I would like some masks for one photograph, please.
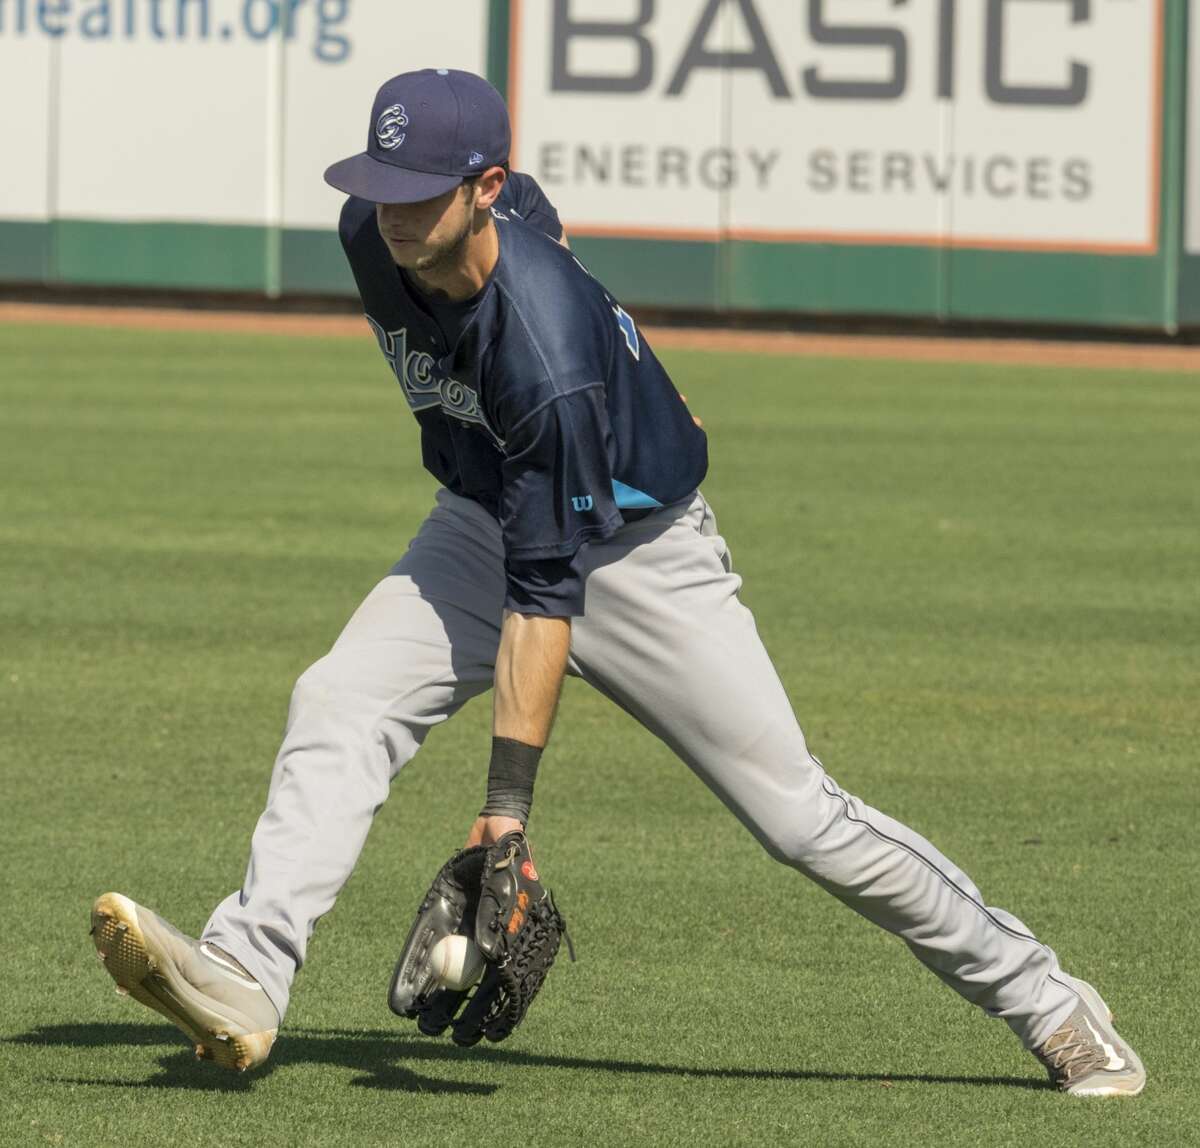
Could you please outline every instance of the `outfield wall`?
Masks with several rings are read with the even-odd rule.
[[[333,231],[341,198],[320,180],[328,162],[362,149],[371,97],[382,77],[430,62],[488,72],[513,107],[515,165],[534,173],[558,205],[578,253],[627,303],[700,309],[1048,322],[1161,328],[1200,323],[1200,147],[1183,149],[1187,120],[1200,125],[1200,18],[1190,21],[1184,0],[605,0],[67,0],[0,0],[0,281],[246,291],[268,295],[353,292]]]
[[[1180,131],[1186,141],[1183,214],[1184,240],[1178,276],[1178,322],[1182,327],[1200,327],[1200,5],[1194,3],[1189,9],[1187,30],[1188,62],[1185,100]]]

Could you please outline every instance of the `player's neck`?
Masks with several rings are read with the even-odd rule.
[[[482,220],[468,235],[456,257],[441,265],[423,271],[411,270],[407,273],[424,293],[434,298],[455,302],[467,300],[478,294],[490,277],[499,258],[499,236],[489,211],[482,214]]]

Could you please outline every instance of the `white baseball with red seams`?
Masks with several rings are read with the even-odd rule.
[[[462,990],[470,987],[478,981],[484,969],[484,958],[477,945],[466,936],[456,934],[444,937],[433,947],[430,957],[432,967],[437,973],[439,987],[454,990]]]

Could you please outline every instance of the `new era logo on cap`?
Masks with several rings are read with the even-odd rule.
[[[399,75],[384,84],[375,97],[367,150],[331,166],[324,175],[327,182],[340,190],[373,202],[409,203],[433,198],[455,188],[466,178],[507,161],[511,136],[507,109],[497,90],[479,75],[451,69],[426,69]]]

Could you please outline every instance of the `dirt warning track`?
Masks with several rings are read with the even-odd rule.
[[[703,350],[793,356],[1046,366],[1141,371],[1200,372],[1200,347],[1155,344],[915,335],[827,334],[645,326],[649,341],[659,349]],[[0,322],[19,324],[53,324],[126,329],[227,332],[318,337],[364,337],[370,331],[360,316],[0,302]]]

